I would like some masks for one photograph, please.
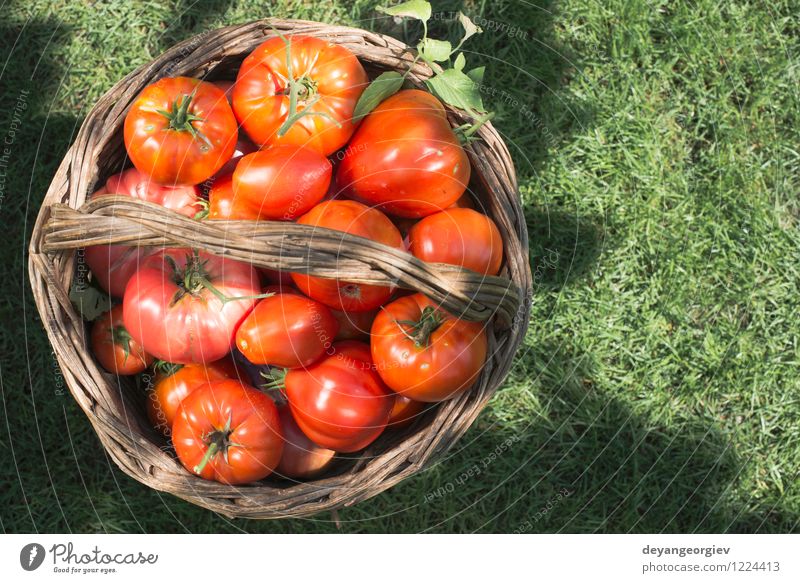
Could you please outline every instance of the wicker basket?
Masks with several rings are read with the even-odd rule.
[[[52,181],[37,219],[30,246],[29,271],[35,300],[69,389],[89,419],[109,455],[124,472],[144,484],[231,517],[270,518],[305,516],[350,505],[378,494],[437,460],[464,434],[505,377],[527,327],[531,287],[526,228],[518,198],[514,166],[502,140],[490,124],[483,125],[468,151],[473,168],[472,193],[495,220],[503,236],[506,260],[501,277],[487,277],[448,266],[424,263],[398,251],[360,238],[316,228],[312,239],[309,226],[259,221],[194,221],[155,205],[123,197],[102,197],[85,205],[88,194],[126,162],[121,133],[125,114],[137,94],[148,84],[162,77],[182,75],[215,79],[233,79],[243,58],[276,30],[286,34],[307,34],[341,44],[357,55],[372,77],[384,70],[412,71],[408,78],[419,87],[433,71],[414,60],[407,46],[395,39],[362,30],[303,21],[270,19],[216,30],[186,40],[117,83],[92,109]],[[490,356],[475,387],[462,396],[431,409],[407,429],[387,432],[360,455],[341,457],[322,479],[300,483],[272,479],[236,488],[194,477],[181,466],[163,438],[150,427],[144,412],[144,395],[132,382],[102,372],[88,349],[86,325],[68,299],[78,263],[76,250],[87,245],[128,242],[149,245],[192,246],[264,266],[367,283],[390,283],[424,293],[449,310],[471,320],[491,320],[487,326]],[[460,113],[449,109],[452,124],[464,123]]]

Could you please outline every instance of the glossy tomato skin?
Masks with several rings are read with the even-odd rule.
[[[383,383],[370,362],[359,358],[368,358],[369,348],[363,344],[363,348],[351,347],[324,358],[308,368],[288,370],[285,379],[285,392],[294,418],[305,435],[318,445],[339,452],[355,452],[372,443],[385,429],[394,401],[394,395]]]
[[[259,220],[259,213],[246,204],[242,197],[236,197],[233,188],[232,174],[227,174],[214,179],[209,192],[209,209],[208,218],[213,220],[217,219],[222,220]]]
[[[166,249],[148,257],[128,283],[124,296],[124,322],[130,333],[148,352],[165,361],[182,364],[197,363],[208,363],[221,359],[230,351],[233,345],[235,330],[254,305],[260,290],[259,278],[254,269],[248,264],[202,252],[195,254],[187,249]],[[174,265],[181,273],[188,266],[201,264],[208,282],[220,293],[229,298],[248,298],[224,302],[206,287],[198,286],[187,292],[183,285],[184,275],[176,276]]]
[[[93,193],[92,198],[107,195],[128,196],[160,205],[186,216],[192,217],[201,210],[199,192],[196,186],[185,186],[171,187],[157,184],[146,175],[135,168],[131,168],[109,178],[103,187]],[[84,252],[86,262],[100,286],[112,296],[121,299],[128,281],[138,268],[143,259],[154,252],[154,248],[119,245],[100,245],[87,247]]]
[[[337,173],[337,184],[348,196],[392,215],[411,218],[422,217],[445,209],[457,201],[465,191],[469,182],[471,170],[467,155],[449,124],[443,105],[432,94],[419,90],[403,90],[385,100],[364,119],[349,145]]]
[[[196,389],[210,382],[232,378],[238,378],[232,362],[227,358],[207,365],[199,364],[186,364],[173,373],[168,375],[156,374],[154,387],[147,400],[147,411],[148,417],[153,427],[167,436],[171,436],[171,428],[181,403],[188,395]]]
[[[271,365],[283,368],[296,368],[310,365],[321,357],[332,345],[338,329],[338,323],[326,306],[302,295],[290,293],[278,293],[261,300],[244,320],[236,332],[236,347],[252,363],[262,365]]]
[[[233,187],[236,197],[265,219],[278,220],[293,220],[310,210],[321,201],[328,191],[331,178],[331,165],[328,159],[316,151],[306,147],[289,144],[275,146],[247,155],[240,160],[233,174]]]
[[[245,156],[258,151],[258,148],[245,137],[241,137],[241,134],[233,154],[229,160],[225,163],[211,180],[215,180],[219,177],[232,174],[240,161]]]
[[[93,322],[91,333],[91,344],[93,353],[103,368],[109,372],[119,375],[133,375],[144,371],[152,361],[152,357],[147,354],[139,343],[132,339],[124,326],[122,306],[117,305]]]
[[[137,168],[158,183],[168,185],[196,185],[213,176],[233,155],[238,135],[237,123],[223,91],[210,83],[189,77],[162,78],[147,87],[137,97],[126,116],[124,126],[124,141],[129,158]],[[198,118],[181,125],[184,129],[190,125],[194,130],[171,128],[170,118],[158,111],[169,111],[191,97],[187,113]]]
[[[346,48],[320,39],[298,35],[290,35],[292,72],[295,79],[305,79],[313,89],[309,97],[298,99],[298,111],[305,110],[326,115],[307,115],[295,122],[283,137],[278,137],[278,131],[285,121],[289,113],[287,46],[283,39],[276,37],[267,40],[254,50],[242,63],[233,92],[233,108],[239,122],[253,141],[260,146],[290,144],[309,147],[327,157],[348,142],[355,128],[352,118],[355,105],[368,83],[367,75],[357,58]]]
[[[302,224],[336,230],[359,236],[399,249],[404,249],[403,242],[399,232],[392,222],[381,212],[354,201],[333,200],[320,203],[296,222]],[[307,295],[335,309],[353,312],[374,310],[384,303],[391,295],[392,287],[363,284],[292,273],[292,277],[299,289]]]
[[[408,235],[409,249],[413,255],[427,262],[442,263],[460,266],[485,275],[498,275],[503,259],[503,242],[499,230],[492,219],[474,210],[466,208],[452,208],[423,218],[411,228]]]
[[[232,485],[248,483],[265,478],[277,467],[282,454],[284,443],[278,412],[274,403],[267,395],[237,380],[228,379],[208,383],[196,389],[183,400],[172,428],[172,441],[179,459],[187,470],[206,479]],[[215,437],[228,444],[226,448],[221,446],[202,468],[203,459]]]
[[[479,374],[486,360],[488,344],[486,333],[482,324],[458,319],[443,310],[421,293],[400,298],[384,307],[374,321],[371,332],[371,352],[377,371],[388,387],[411,400],[426,402],[438,402],[455,397],[470,388]],[[430,335],[427,343],[417,344],[406,335],[414,333],[411,327],[397,322],[419,321],[425,308],[433,308],[442,322]]]
[[[291,479],[306,479],[315,477],[325,470],[333,460],[335,454],[333,450],[321,447],[313,442],[304,434],[295,421],[288,404],[278,407],[279,415],[285,443],[282,457],[275,471],[276,475]]]

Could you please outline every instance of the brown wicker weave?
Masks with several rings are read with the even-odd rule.
[[[344,45],[359,57],[371,75],[392,69],[404,72],[413,66],[409,79],[418,86],[433,72],[421,63],[413,64],[413,54],[398,40],[362,30],[295,20],[265,20],[208,32],[183,42],[127,76],[100,99],[84,121],[77,138],[61,164],[44,199],[30,243],[29,272],[35,300],[69,389],[87,416],[110,456],[126,474],[157,490],[166,492],[231,517],[272,518],[309,515],[354,504],[383,491],[438,459],[465,433],[506,375],[527,327],[531,288],[526,229],[519,202],[513,163],[503,142],[490,123],[483,126],[468,149],[473,169],[473,192],[498,225],[504,240],[506,261],[501,277],[486,277],[452,267],[424,263],[398,251],[366,240],[320,229],[285,223],[237,221],[197,222],[152,204],[123,197],[104,197],[84,205],[88,195],[126,160],[121,136],[124,117],[133,99],[145,86],[161,77],[183,75],[213,79],[234,78],[241,59],[276,30],[283,33],[308,34]],[[246,486],[232,487],[201,479],[185,471],[159,435],[150,427],[143,410],[144,394],[131,383],[101,371],[87,347],[86,325],[69,301],[69,290],[76,272],[76,249],[91,244],[131,242],[142,244],[191,246],[273,268],[368,283],[389,281],[427,294],[449,310],[474,320],[492,319],[487,326],[491,355],[478,382],[467,394],[433,408],[406,430],[388,432],[358,456],[344,456],[321,480],[299,483],[271,479]],[[452,124],[463,123],[460,113],[450,110]]]

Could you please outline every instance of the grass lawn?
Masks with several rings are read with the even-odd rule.
[[[796,532],[800,518],[800,351],[800,102],[800,7],[796,0],[753,1],[537,0],[434,1],[436,34],[458,33],[446,13],[460,9],[475,17],[487,32],[468,42],[467,63],[487,65],[485,100],[515,157],[529,226],[536,293],[530,330],[508,381],[457,448],[439,465],[340,515],[342,532],[499,531],[554,532]],[[374,0],[90,3],[78,0],[5,0],[0,11],[0,216],[3,220],[0,370],[2,394],[0,529],[10,532],[336,532],[330,515],[291,521],[232,521],[141,486],[110,463],[85,417],[68,394],[58,395],[55,365],[26,281],[27,239],[46,187],[91,104],[120,78],[180,40],[213,27],[269,16],[315,19],[415,36],[415,27],[397,28],[374,11]],[[483,464],[486,454],[509,439],[512,447],[490,464]],[[463,481],[461,474],[477,467],[480,474]]]

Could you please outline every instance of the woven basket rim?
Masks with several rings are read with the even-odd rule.
[[[407,77],[417,85],[434,73],[427,65],[416,63],[409,47],[394,38],[361,29],[302,20],[268,19],[207,31],[184,40],[123,78],[99,99],[84,121],[75,141],[66,154],[42,202],[29,247],[29,269],[34,298],[67,386],[94,428],[108,454],[123,471],[141,483],[231,517],[270,518],[306,516],[351,505],[374,496],[436,461],[463,435],[503,381],[527,329],[533,284],[528,259],[527,231],[519,199],[513,163],[504,142],[490,122],[477,132],[481,139],[467,148],[487,212],[495,220],[503,236],[506,260],[503,274],[519,295],[504,325],[488,322],[490,357],[476,385],[464,395],[439,405],[426,417],[405,430],[381,437],[356,460],[345,459],[335,474],[312,481],[293,484],[269,481],[237,487],[210,482],[189,474],[159,441],[130,392],[116,378],[100,370],[87,347],[86,326],[69,301],[69,290],[76,272],[77,256],[75,249],[50,247],[54,217],[77,214],[105,168],[114,167],[123,158],[120,136],[121,121],[133,99],[145,85],[163,76],[219,76],[277,30],[285,34],[308,34],[347,46],[362,62],[376,69],[412,70]],[[423,264],[407,278],[418,291],[427,290],[442,276],[443,296],[460,285],[473,292],[477,283],[444,267]],[[82,216],[86,221],[103,222],[101,204]],[[448,107],[452,124],[464,119],[463,113]],[[379,277],[380,267],[363,260],[372,277]],[[476,297],[489,301],[491,293],[481,291]],[[355,266],[365,252],[358,248]]]

